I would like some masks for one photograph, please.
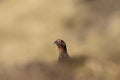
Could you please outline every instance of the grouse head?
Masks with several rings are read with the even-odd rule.
[[[69,59],[69,56],[67,50],[66,44],[62,39],[58,39],[53,43],[57,45],[59,52],[59,57],[58,61],[61,62],[63,62]]]
[[[61,39],[57,39],[54,43],[55,44],[60,48],[65,47],[66,47],[66,43]]]

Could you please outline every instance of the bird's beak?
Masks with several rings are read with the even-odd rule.
[[[56,41],[52,44],[57,45],[57,41]]]

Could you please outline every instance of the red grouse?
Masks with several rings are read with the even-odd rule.
[[[85,55],[78,55],[71,58],[68,53],[67,51],[67,47],[65,42],[63,40],[59,39],[58,39],[53,43],[57,45],[59,51],[59,55],[58,62],[61,63],[67,63],[69,67],[78,67],[79,65],[83,65],[87,59],[89,57]]]
[[[59,55],[58,62],[65,62],[65,61],[70,59],[70,56],[68,54],[66,44],[63,40],[59,39],[58,39],[53,43],[57,45],[59,51]]]

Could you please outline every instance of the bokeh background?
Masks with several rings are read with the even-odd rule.
[[[67,43],[68,51],[71,56],[74,56],[84,54],[95,57],[95,58],[100,59],[104,61],[108,59],[110,63],[106,62],[107,66],[107,73],[105,73],[108,78],[104,78],[109,80],[114,80],[118,79],[118,74],[119,76],[120,71],[118,67],[120,60],[120,0],[0,0],[0,64],[9,66],[15,64],[19,64],[34,60],[39,60],[43,62],[48,62],[48,63],[56,61],[58,57],[58,52],[56,46],[52,43],[57,39],[63,39]],[[92,65],[95,70],[100,67],[97,63],[93,60],[92,64],[88,65],[88,66]],[[113,79],[109,76],[113,75],[114,73],[114,75]],[[96,79],[96,78],[93,80],[105,80],[103,79]],[[109,69],[108,66],[112,66]],[[116,74],[114,71],[116,68]]]

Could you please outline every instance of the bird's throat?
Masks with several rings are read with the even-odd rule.
[[[62,61],[69,58],[69,57],[66,46],[64,47],[58,47],[59,51],[59,61]]]
[[[59,55],[61,55],[61,56],[65,54],[69,54],[67,52],[67,48],[65,47],[61,47],[57,48],[59,49]]]

